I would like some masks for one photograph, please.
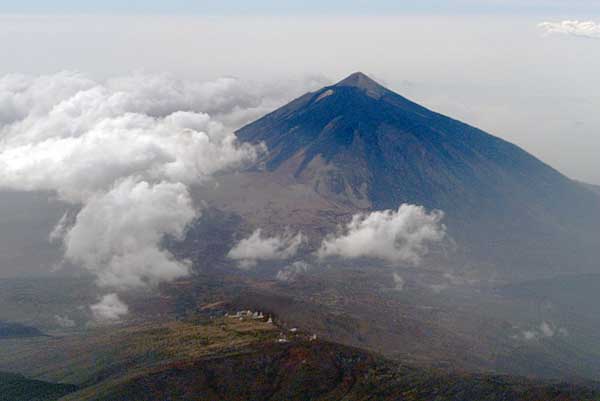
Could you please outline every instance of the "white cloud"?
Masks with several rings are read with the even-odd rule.
[[[58,325],[63,328],[72,328],[76,326],[76,322],[66,316],[55,315],[55,319]]]
[[[399,273],[394,272],[393,275],[393,280],[395,285],[395,289],[399,291],[402,291],[404,288],[406,284],[406,282],[403,277],[398,274]]]
[[[545,337],[553,337],[555,334],[555,329],[547,322],[545,321],[540,324],[540,330],[541,334]]]
[[[148,180],[167,180],[188,183],[207,177],[220,169],[232,167],[253,156],[254,149],[246,146],[239,147],[234,145],[235,136],[208,114],[194,110],[210,100],[203,100],[204,91],[188,93],[179,88],[179,83],[174,81],[170,89],[163,80],[156,82],[155,88],[143,87],[131,92],[123,91],[129,81],[121,79],[118,86],[85,81],[80,76],[63,73],[55,77],[55,83],[48,83],[49,77],[33,79],[7,77],[0,81],[0,103],[11,103],[5,108],[12,111],[5,116],[0,132],[2,139],[0,150],[0,185],[23,190],[56,190],[64,200],[83,202],[98,191],[106,191],[119,179],[130,176]],[[226,103],[222,111],[226,112],[232,107]],[[15,87],[15,78],[22,86]],[[51,93],[41,94],[45,90]]]
[[[366,257],[376,258],[393,263],[408,263],[417,265],[428,251],[428,246],[432,243],[440,241],[445,237],[445,227],[441,222],[444,214],[440,211],[435,211],[428,213],[423,207],[419,206],[404,204],[397,211],[389,210],[355,215],[350,222],[336,235],[330,235],[325,238],[317,254],[321,258],[336,256],[348,259]]]
[[[575,36],[589,38],[600,39],[600,24],[590,21],[567,20],[559,22],[544,22],[537,25],[543,30],[545,34],[559,34]]]
[[[67,212],[63,214],[63,215],[49,235],[49,242],[61,242],[68,232],[71,226],[74,225],[74,221],[75,217],[72,213]]]
[[[538,327],[528,330],[522,331],[521,335],[523,339],[528,341],[533,340],[547,338],[551,338],[557,335],[564,337],[568,336],[568,330],[563,327],[559,327],[547,321],[542,321]],[[517,335],[515,338],[519,338]]]
[[[123,289],[151,286],[161,281],[168,281],[187,275],[189,268],[187,263],[175,260],[168,252],[160,249],[157,245],[165,233],[179,238],[183,235],[186,224],[193,219],[196,214],[187,190],[183,184],[164,182],[153,184],[143,181],[139,182],[132,178],[127,178],[114,186],[110,191],[98,195],[90,199],[77,216],[77,221],[64,238],[65,255],[70,261],[80,264],[98,275],[100,285]]]
[[[273,237],[262,237],[262,229],[256,229],[250,237],[242,240],[229,251],[228,258],[239,261],[240,267],[246,268],[255,266],[259,260],[285,260],[291,258],[297,253],[300,246],[304,242],[304,237],[301,232],[294,234],[288,231],[281,235],[277,235]]]
[[[186,275],[190,268],[185,261],[177,261],[159,245],[164,235],[182,236],[185,228],[200,212],[193,208],[187,185],[209,179],[217,172],[238,167],[255,157],[257,149],[236,143],[234,133],[214,116],[224,119],[243,110],[260,107],[262,100],[241,86],[237,80],[228,78],[206,83],[184,82],[161,76],[138,75],[98,82],[77,73],[64,72],[55,75],[35,77],[11,75],[0,78],[0,188],[28,191],[43,190],[55,192],[61,199],[74,205],[79,213],[64,216],[50,235],[51,239],[64,241],[66,259],[95,273],[101,285],[122,289],[152,285]]]
[[[110,323],[119,321],[124,316],[128,314],[129,310],[126,304],[121,301],[117,294],[112,293],[104,296],[102,298],[98,303],[91,306],[90,308],[94,316],[97,321]]]
[[[309,264],[304,261],[297,261],[281,270],[276,274],[276,279],[280,281],[287,282],[293,281],[301,274],[305,273],[309,271],[311,267]]]

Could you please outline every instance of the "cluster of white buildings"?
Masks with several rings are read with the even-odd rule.
[[[242,311],[237,311],[235,314],[225,313],[225,317],[232,319],[237,319],[241,321],[246,320],[259,320],[264,321],[267,316],[262,312],[253,311],[249,310],[244,310]],[[286,343],[290,341],[286,333],[281,332],[276,342],[279,343]],[[294,327],[289,329],[289,333],[293,336],[298,336],[299,332],[298,328]],[[317,334],[312,334],[306,338],[310,341],[317,341]],[[266,321],[269,324],[273,324],[273,320],[270,315]]]

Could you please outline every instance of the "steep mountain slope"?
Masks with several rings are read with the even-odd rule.
[[[594,194],[516,146],[472,127],[424,108],[381,86],[362,73],[356,73],[335,85],[307,94],[238,131],[239,140],[255,143],[265,142],[269,150],[256,167],[280,176],[292,177],[296,182],[309,185],[326,198],[359,209],[376,209],[395,208],[402,203],[412,203],[443,210],[446,214],[450,232],[470,256],[477,255],[480,260],[511,268],[517,265],[558,272],[568,263],[569,269],[592,268],[595,262],[598,229],[600,222],[600,202]]]

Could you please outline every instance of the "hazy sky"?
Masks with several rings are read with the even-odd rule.
[[[559,25],[564,20],[600,21],[600,1],[421,1],[417,7],[410,2],[386,1],[255,1],[250,8],[245,1],[98,1],[82,2],[30,0],[0,4],[0,48],[4,49],[0,73],[49,74],[64,70],[79,71],[96,79],[103,79],[141,70],[150,73],[166,73],[186,79],[203,80],[232,75],[244,81],[277,83],[314,77],[325,82],[336,81],[356,70],[365,72],[406,96],[436,110],[465,121],[518,144],[571,177],[600,184],[600,94],[600,38],[600,28],[595,25]],[[555,23],[552,35],[538,25],[543,22]],[[290,98],[301,94],[303,87],[297,86],[283,97]]]
[[[341,14],[436,13],[456,14],[467,13],[521,13],[526,12],[539,14],[560,13],[588,13],[600,10],[600,4],[594,0],[423,0],[416,1],[398,0],[258,0],[251,1],[243,0],[135,0],[124,1],[120,0],[89,1],[67,0],[23,0],[17,1],[3,0],[0,4],[0,11],[22,13],[51,13],[55,14],[76,13],[95,13],[114,14],[119,13],[142,14],[190,14],[261,14],[314,14],[318,13]]]

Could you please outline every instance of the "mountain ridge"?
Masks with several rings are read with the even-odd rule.
[[[538,381],[491,375],[446,374],[440,372],[415,369],[391,362],[360,350],[329,343],[315,342],[294,342],[281,345],[262,344],[255,348],[207,358],[170,364],[153,371],[130,377],[95,396],[86,397],[79,393],[64,400],[76,399],[92,401],[145,400],[167,399],[174,400],[229,400],[233,401],[262,400],[373,400],[416,400],[434,399],[442,401],[474,400],[549,401],[584,401],[597,399],[599,391],[595,383],[575,385],[557,382]],[[230,372],[236,372],[238,376],[232,376]]]
[[[21,355],[35,355],[36,363],[29,368],[63,380],[67,377],[79,386],[64,386],[63,401],[174,400],[322,400],[438,400],[442,401],[487,400],[531,401],[536,400],[578,401],[599,399],[600,384],[582,379],[568,385],[565,381],[523,378],[482,373],[451,372],[430,368],[418,367],[387,359],[376,353],[316,338],[300,329],[288,328],[277,319],[272,323],[265,319],[221,315],[227,303],[213,303],[204,310],[204,316],[197,315],[191,320],[146,321],[109,328],[98,328],[85,336],[59,338],[47,355],[40,355],[35,344],[24,345]],[[72,347],[76,343],[78,352],[64,352]]]

